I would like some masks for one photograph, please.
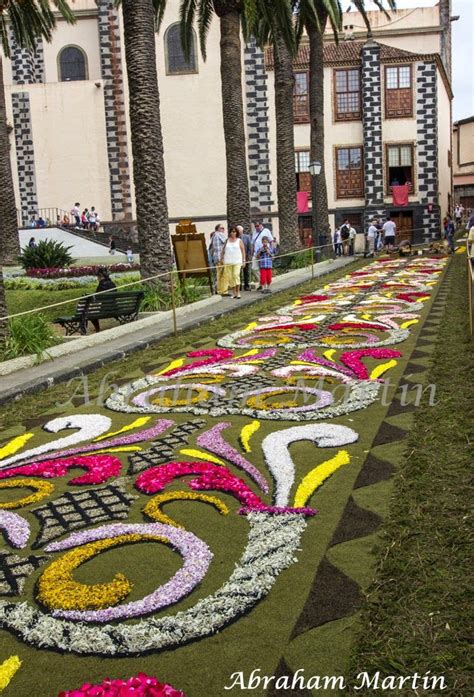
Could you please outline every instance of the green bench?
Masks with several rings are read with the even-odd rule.
[[[87,335],[87,326],[88,320],[115,319],[121,324],[128,323],[137,319],[141,302],[144,296],[144,292],[117,292],[115,289],[101,294],[79,300],[75,310],[75,314],[67,317],[57,317],[54,322],[64,327],[67,337],[77,332],[83,335]]]

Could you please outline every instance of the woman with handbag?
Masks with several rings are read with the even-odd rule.
[[[245,248],[241,239],[239,239],[237,229],[234,225],[229,232],[228,238],[224,246],[221,258],[220,263],[224,265],[224,272],[227,287],[232,291],[234,300],[241,298],[240,291],[240,274],[242,266],[246,261]]]

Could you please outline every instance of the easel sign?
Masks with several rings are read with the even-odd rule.
[[[195,226],[191,220],[182,220],[176,227],[176,233],[171,236],[179,278],[181,282],[185,277],[207,277],[212,294],[212,279],[208,259],[206,242],[204,233],[198,233]]]

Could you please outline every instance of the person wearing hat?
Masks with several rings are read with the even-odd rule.
[[[99,293],[110,290],[111,291],[117,289],[115,284],[110,277],[108,269],[104,267],[98,267],[97,273],[98,285],[95,292]],[[90,321],[94,327],[95,332],[100,332],[100,327],[99,320],[96,318],[92,318],[88,321]]]

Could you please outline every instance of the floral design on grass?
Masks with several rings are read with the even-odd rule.
[[[185,697],[184,692],[176,689],[167,683],[160,683],[156,678],[140,672],[139,674],[126,680],[114,679],[106,679],[99,685],[93,685],[89,683],[85,683],[78,689],[61,692],[58,697],[165,697]]]
[[[28,513],[38,514],[34,496],[53,496],[57,477],[87,500],[96,490],[82,488],[125,481],[135,491],[121,515],[126,517],[131,500],[141,494],[142,523],[110,522],[76,532],[59,528],[42,552],[48,557],[38,574],[36,599],[0,599],[0,624],[34,646],[88,655],[125,656],[167,649],[213,634],[249,610],[270,592],[280,573],[296,561],[303,532],[316,513],[310,498],[328,479],[351,464],[350,446],[358,440],[358,433],[349,427],[324,421],[372,405],[390,372],[403,356],[399,345],[409,336],[441,272],[443,261],[422,259],[407,263],[396,260],[380,261],[324,287],[218,341],[219,347],[190,352],[156,373],[118,388],[107,401],[108,413],[142,414],[121,428],[113,427],[111,416],[95,414],[60,417],[45,424],[44,430],[59,437],[37,446],[34,433],[14,438],[0,449],[0,487],[31,487],[38,493],[8,501],[2,508],[17,508],[17,512],[4,511],[0,524],[11,547],[25,548],[29,543]],[[177,501],[189,505],[208,505],[216,516],[245,515],[248,526],[247,543],[227,581],[183,610],[178,604],[205,582],[212,569],[214,552],[209,545],[162,510]],[[129,598],[134,584],[120,571],[103,584],[79,583],[73,573],[81,564],[111,549],[144,542],[165,544],[182,557],[184,563],[172,577],[138,600]],[[230,421],[177,424],[177,418],[182,412],[220,418],[237,413],[252,418],[240,428],[240,449],[231,443]],[[301,476],[289,448],[303,440],[315,446],[315,462]],[[262,419],[298,424],[277,426],[257,444]],[[174,447],[187,446],[169,456],[170,438],[177,427],[183,432]],[[131,452],[133,459],[143,452],[143,467],[128,470],[126,459]],[[147,441],[160,462],[145,459]],[[343,388],[345,399],[335,399],[333,385]],[[256,465],[259,447],[265,467]],[[158,458],[161,441],[167,459]],[[192,434],[196,444],[184,442]],[[79,477],[71,470],[85,470]]]

